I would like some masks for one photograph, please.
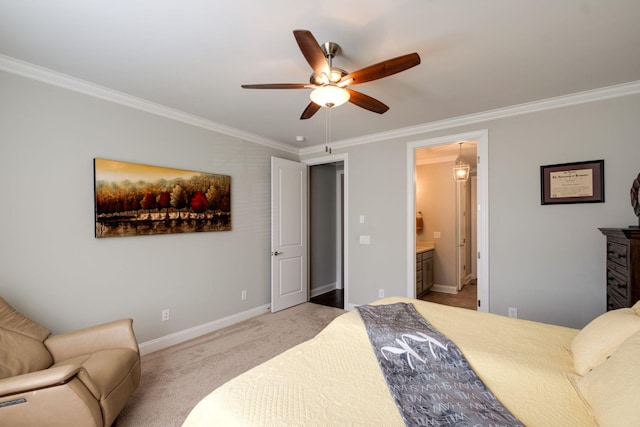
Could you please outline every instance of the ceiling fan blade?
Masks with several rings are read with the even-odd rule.
[[[313,103],[315,102],[310,102],[303,112],[300,118],[302,120],[308,119],[312,117],[321,107],[320,105]]]
[[[329,65],[325,56],[325,55],[317,41],[310,31],[306,30],[294,30],[293,32],[299,47],[305,58],[314,72],[319,75],[323,73],[329,74]]]
[[[348,74],[341,79],[341,82],[346,82],[346,86],[358,84],[386,77],[400,72],[420,64],[420,56],[416,53],[412,53],[384,61],[364,68]]]
[[[389,107],[383,103],[369,96],[359,92],[346,88],[350,95],[349,103],[350,102],[360,107],[379,114],[382,114],[389,110]]]
[[[277,84],[247,84],[241,85],[242,88],[251,89],[301,89],[313,87],[312,85],[306,84],[298,84],[282,83]]]

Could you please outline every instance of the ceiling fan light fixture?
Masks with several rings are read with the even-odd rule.
[[[329,80],[333,83],[338,83],[347,73],[343,70],[335,68],[332,68],[329,75]]]
[[[333,85],[326,85],[317,88],[310,93],[310,97],[311,101],[320,106],[329,108],[339,106],[350,100],[350,94],[346,89]]]

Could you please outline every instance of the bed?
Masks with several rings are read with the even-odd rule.
[[[456,344],[478,376],[511,413],[525,426],[589,426],[640,425],[640,314],[640,302],[633,307],[607,312],[579,330],[403,298],[387,298],[371,304],[378,305],[401,303],[413,305],[418,313]],[[359,313],[355,310],[337,318],[314,338],[283,353],[235,378],[213,391],[195,406],[182,426],[405,426],[404,422],[390,392]]]

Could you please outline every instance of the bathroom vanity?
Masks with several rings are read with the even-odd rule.
[[[433,284],[433,256],[435,247],[433,243],[421,243],[423,242],[417,244],[416,249],[416,297],[419,297],[429,291]]]

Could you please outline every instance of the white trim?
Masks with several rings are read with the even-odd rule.
[[[453,155],[455,156],[448,156],[436,157],[419,160],[416,161],[416,165],[420,165],[418,166],[432,164],[446,163],[450,162],[453,163],[457,159],[457,155]]]
[[[437,292],[449,294],[456,294],[460,291],[457,290],[455,285],[446,285],[434,284],[431,289],[432,292]]]
[[[344,219],[345,217],[343,238],[344,242],[344,280],[343,284],[344,294],[344,309],[350,311],[354,309],[355,305],[349,303],[349,240],[345,237],[349,235],[348,219],[349,217],[349,172],[348,152],[342,154],[338,154],[302,160],[302,162],[309,166],[339,162],[343,162],[344,168]]]
[[[453,143],[466,140],[477,140],[477,154],[481,162],[477,165],[478,199],[478,233],[477,237],[478,251],[483,255],[478,261],[478,299],[482,302],[477,311],[488,312],[490,307],[489,294],[489,220],[488,163],[488,129],[450,135],[407,143],[407,183],[406,187],[407,195],[406,220],[407,226],[407,297],[415,299],[415,254],[416,238],[414,225],[416,208],[415,183],[416,166],[415,161],[415,152],[417,148]]]
[[[337,285],[334,281],[334,283],[329,284],[319,287],[311,289],[310,296],[312,298],[337,289]]]
[[[184,330],[141,343],[139,345],[141,355],[145,355],[201,336],[240,322],[269,312],[269,305],[267,304],[242,312],[238,313]]]
[[[295,147],[221,124],[159,104],[64,74],[41,67],[0,54],[0,70],[67,89],[76,92],[153,114],[240,139],[298,155],[299,149]]]
[[[478,311],[490,312],[490,300],[489,293],[490,281],[489,260],[490,256],[489,245],[489,171],[489,139],[488,130],[480,131],[477,149],[477,155],[478,163],[476,168],[477,188],[476,186],[477,198],[477,254],[475,254],[477,261],[477,278],[478,282],[483,284],[477,286],[477,297],[482,303],[481,307],[478,307]],[[480,259],[477,258],[480,253],[482,255]]]
[[[342,198],[343,189],[341,183],[344,176],[344,168],[340,168],[336,170],[336,249],[336,289],[343,289],[342,276],[342,266],[343,262],[342,245],[343,237],[341,232],[343,227],[343,221],[344,217],[342,209],[342,205],[343,197]]]
[[[336,150],[359,145],[378,142],[398,138],[410,137],[416,135],[504,118],[586,103],[636,94],[640,93],[640,80],[617,85],[536,101],[452,118],[394,130],[344,140],[337,142],[332,142],[332,148]],[[324,145],[321,144],[300,149],[300,155],[308,155],[324,150]]]
[[[299,148],[221,124],[92,83],[61,73],[7,56],[0,54],[0,70],[119,104],[244,140],[302,156],[318,153],[325,149],[324,143],[304,148]],[[409,137],[425,133],[514,116],[636,94],[640,93],[640,80],[531,102],[452,118],[344,140],[331,143],[333,150],[359,145],[378,142],[396,138]]]

